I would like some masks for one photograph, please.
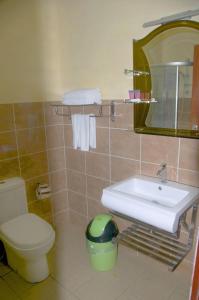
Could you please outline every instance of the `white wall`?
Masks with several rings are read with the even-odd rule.
[[[126,98],[128,91],[132,86],[132,81],[126,78],[123,73],[124,68],[132,68],[132,40],[141,38],[154,28],[141,28],[144,22],[187,10],[198,9],[199,5],[197,0],[145,0],[139,1],[129,0],[35,0],[0,0],[0,37],[1,41],[0,54],[0,103],[6,102],[52,100],[59,100],[64,91],[76,88],[89,87],[100,87],[104,99]]]

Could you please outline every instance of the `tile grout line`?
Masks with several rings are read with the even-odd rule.
[[[85,174],[85,182],[86,186],[85,189],[86,203],[86,216],[88,220],[89,217],[89,211],[88,196],[88,179],[87,181],[86,171]],[[85,156],[85,166],[86,164],[86,154]]]
[[[82,217],[83,217],[87,220],[88,220],[87,216],[83,214],[78,211],[77,211],[72,208],[68,211],[74,212],[73,213],[77,214]]]
[[[109,154],[111,157],[118,158],[119,158],[127,160],[135,161],[139,162],[140,160],[139,158],[137,159],[123,156],[115,154],[112,154],[111,151],[110,149],[110,154],[108,150],[108,152],[103,152],[89,151],[90,154],[100,155],[109,157]],[[78,149],[77,150],[72,148],[71,146],[69,146],[65,147],[69,150],[71,150],[83,152],[84,151],[82,151]],[[54,148],[50,148],[50,150],[52,149],[56,149]]]
[[[45,126],[48,127],[65,126],[70,127],[73,125],[66,123],[59,123],[47,124],[46,122]],[[18,128],[17,131],[25,131],[31,129],[39,129],[44,127],[42,126],[32,126],[34,127],[30,127]],[[128,128],[115,127],[111,127],[110,129],[112,130],[127,131],[131,132],[131,130],[126,129]],[[110,126],[100,126],[96,125],[96,128],[103,129],[109,129],[109,127]],[[11,129],[9,130],[4,130],[0,132],[2,133],[6,133],[13,132],[13,130]]]
[[[178,151],[177,166],[177,170],[176,179],[178,183],[179,180],[179,173],[180,159],[181,144],[181,140],[179,137],[178,147]]]
[[[48,167],[48,172],[47,172],[49,175],[49,158],[48,151],[47,140],[46,125],[46,120],[45,109],[45,105],[46,104],[42,103],[43,116],[44,124],[45,141],[46,152]],[[51,183],[50,179],[49,177],[50,185]]]
[[[64,124],[64,117],[62,114],[61,118],[61,122],[62,121],[60,125],[62,125],[63,129],[63,138],[64,148],[63,146],[64,150],[64,168],[65,178],[65,182],[66,188],[55,192],[55,193],[53,194],[58,193],[63,190],[67,191],[67,205],[65,210],[66,212],[69,208],[68,193],[68,183],[67,166],[66,149],[65,131]],[[61,113],[63,114],[63,106],[61,109]],[[57,215],[56,214],[53,210],[53,216]]]
[[[0,162],[10,160],[15,159],[19,157],[19,158],[22,157],[26,157],[32,155],[43,153],[51,151],[62,150],[64,150],[64,146],[60,146],[62,147],[50,148],[48,148],[42,151],[27,153],[29,154],[24,154],[11,157],[10,158],[0,159]]]
[[[141,176],[142,171],[142,167],[141,169],[142,163],[142,136],[140,133],[140,157],[139,168],[139,172]]]
[[[84,157],[84,173],[83,173],[85,176],[85,186],[86,184],[85,189],[85,194],[86,210],[86,217],[88,221],[89,215],[89,210],[88,199],[87,195],[88,193],[88,189],[87,184],[88,184],[86,172],[87,167],[86,160],[86,153],[83,153]],[[85,111],[85,108],[83,105],[83,115]],[[97,140],[97,135],[96,138]],[[97,141],[96,142],[97,144]]]
[[[46,107],[45,103],[42,103],[43,114],[44,126],[45,138],[46,154],[47,158],[48,170],[47,174],[49,182],[50,187],[52,187],[52,182],[51,178],[50,165],[49,152],[47,140],[47,134],[46,117]],[[50,214],[52,218],[53,223],[55,222],[54,217],[53,205],[51,202],[51,210]],[[50,198],[51,200],[52,203],[52,198]]]
[[[19,132],[24,131],[26,131],[32,129],[40,129],[44,127],[42,126],[34,126],[32,127],[18,128],[15,129],[15,128],[11,130],[5,130],[0,132],[2,134],[4,134],[12,132],[16,130],[17,131],[21,131]],[[13,105],[14,107],[14,104]]]
[[[110,121],[111,123],[111,118],[109,118],[109,124],[108,122],[109,128],[109,181],[111,185],[112,177],[112,168],[111,153],[111,125]],[[110,115],[110,108],[109,106],[108,114]]]
[[[2,162],[12,160],[17,159],[20,157],[17,155],[9,158],[1,159],[0,158],[0,162]],[[17,146],[17,142],[16,142],[16,146]],[[15,142],[16,140],[16,139],[15,137]],[[16,150],[17,150],[17,149],[16,148]]]
[[[76,173],[90,177],[101,180],[108,182],[109,182],[109,178],[100,177],[93,175],[90,174],[85,172],[84,173],[78,170],[73,169],[69,168],[67,168],[68,171],[72,171],[72,172]]]
[[[16,300],[18,299],[19,300],[22,298],[17,294],[19,293],[16,293],[16,291],[12,286],[8,284],[7,279],[6,281],[5,277],[7,274],[5,276],[1,277],[1,278],[9,289],[11,291],[15,294],[16,298]],[[14,271],[9,272],[8,274],[12,272]]]
[[[13,116],[14,128],[15,138],[17,150],[17,156],[18,164],[19,168],[20,176],[22,176],[21,164],[20,160],[19,151],[19,145],[17,135],[17,129],[16,122],[15,113],[14,104],[12,104],[12,112]]]

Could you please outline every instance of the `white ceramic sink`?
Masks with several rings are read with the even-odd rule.
[[[180,217],[199,197],[199,189],[194,187],[189,186],[170,181],[163,183],[157,178],[142,176],[135,176],[110,186],[104,189],[103,192],[101,201],[103,205],[111,210],[115,211],[149,224],[172,233],[176,232],[177,230]]]

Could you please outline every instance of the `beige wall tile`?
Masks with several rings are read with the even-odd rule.
[[[104,154],[98,154],[94,153],[88,152],[86,154],[86,173],[89,175],[98,177],[106,179],[109,179],[110,177],[110,172],[109,168],[110,164],[109,156]]]
[[[16,137],[14,132],[3,132],[5,133],[0,133],[0,160],[7,159],[15,157],[17,157],[17,152]]]
[[[116,117],[114,122],[110,122],[110,126],[111,128],[115,128],[132,129],[134,124],[133,123],[133,107],[135,107],[131,104],[121,104],[117,105],[116,103],[115,110],[115,114],[119,116]]]
[[[4,179],[16,176],[22,176],[26,181],[27,200],[30,206],[30,211],[38,213],[42,217],[51,220],[52,215],[51,210],[50,199],[40,202],[37,201],[35,192],[36,186],[38,182],[44,183],[48,183],[48,169],[47,156],[45,151],[46,149],[46,140],[44,126],[43,103],[16,103],[18,104],[6,105],[0,105],[0,179]],[[11,130],[15,129],[15,128],[14,119],[16,124],[16,132]],[[14,159],[8,159],[13,157],[17,157]]]
[[[91,149],[92,152],[105,153],[109,153],[109,129],[105,128],[97,128],[96,131],[96,149]]]
[[[45,176],[41,176],[28,180],[26,180],[26,193],[28,202],[32,202],[37,200],[36,195],[36,191],[37,185],[38,183],[45,184],[49,184],[49,179],[48,175],[43,175]]]
[[[48,103],[44,103],[45,120],[45,124],[48,125],[63,124],[63,116],[57,115],[55,111],[55,107],[51,106],[56,104],[58,105],[62,103],[60,102],[50,102]],[[61,106],[59,109],[59,113],[62,113],[63,109]]]
[[[111,150],[111,154],[129,158],[136,159],[136,160],[140,159],[140,135],[133,133],[129,131],[116,129],[112,129],[111,132],[111,146],[110,144]]]
[[[179,169],[179,179],[178,181],[184,184],[186,184],[194,186],[199,187],[199,172],[186,170]]]
[[[85,171],[85,152],[83,152],[78,150],[70,149],[66,149],[66,156],[67,168],[71,169],[84,173]]]
[[[48,172],[48,168],[47,157],[46,152],[40,152],[42,153],[33,154],[21,157],[20,158],[21,174],[24,179],[31,179],[29,178],[40,176],[47,173]]]
[[[52,203],[53,213],[55,214],[67,209],[68,207],[68,194],[67,190],[63,190],[61,191],[56,193],[52,195]]]
[[[73,210],[71,210],[68,215],[69,215],[70,223],[73,224],[77,224],[83,228],[87,228],[86,227],[88,224],[88,219],[86,215],[79,214],[79,213]]]
[[[14,128],[13,108],[13,105],[9,104],[1,104],[0,107],[0,132],[2,131],[13,130]]]
[[[101,205],[102,204],[98,201],[92,200],[94,199],[87,198],[88,208],[88,218],[90,219],[94,218],[97,214],[106,213],[108,213],[108,209],[107,209]]]
[[[84,174],[71,170],[67,170],[67,175],[68,189],[81,194],[84,195],[86,194],[86,176]]]
[[[43,219],[54,227],[54,225],[52,213],[52,207],[50,212],[45,214],[45,215],[42,216]]]
[[[15,159],[11,159],[0,161],[0,180],[9,178],[17,176],[20,176],[19,160],[16,157]]]
[[[44,125],[43,106],[44,105],[40,102],[35,102],[33,103],[18,103],[14,104],[15,119],[16,127],[17,129],[28,128],[36,127],[40,127]]]
[[[73,147],[73,139],[72,126],[70,125],[65,125],[64,128],[64,132],[65,146],[68,147]]]
[[[157,177],[157,172],[160,168],[160,165],[153,164],[149,163],[141,162],[141,174],[144,175],[148,176]],[[167,179],[174,181],[178,180],[177,179],[177,169],[172,167],[167,167]]]
[[[65,152],[64,147],[59,149],[54,149],[48,150],[48,155],[49,171],[53,171],[60,170],[64,168],[65,168]]]
[[[181,139],[180,146],[180,156],[179,167],[182,168],[197,171],[199,171],[199,140],[193,139]]]
[[[19,154],[19,155],[23,155],[36,153],[38,152],[45,151],[46,149],[46,142],[44,126],[39,128],[31,128],[23,130],[17,131],[18,148]]]
[[[56,171],[52,173],[50,173],[50,179],[52,190],[53,193],[57,192],[63,189],[66,189],[67,187],[66,170],[62,170],[60,171]]]
[[[177,167],[178,154],[179,140],[178,138],[162,136],[148,135],[142,135],[141,138],[141,157],[142,161],[156,163],[156,164],[160,164],[161,162],[165,162],[169,165],[175,167]]]
[[[52,148],[56,148],[63,147],[64,145],[64,136],[63,125],[56,125],[54,126],[47,126],[46,129],[47,147],[48,149]]]
[[[85,216],[87,216],[87,204],[85,196],[83,196],[79,194],[75,193],[71,191],[69,191],[68,194],[68,200],[70,209],[71,209]]]
[[[100,201],[101,199],[102,192],[103,188],[104,188],[110,185],[110,182],[102,179],[94,178],[96,177],[87,176],[87,196],[91,198],[97,200],[95,201]]]
[[[111,157],[111,181],[119,181],[127,178],[131,176],[138,175],[140,166],[139,161],[132,160],[126,159],[121,158]]]
[[[51,214],[51,201],[48,199],[44,199],[46,200],[38,200],[31,203],[29,203],[28,208],[28,209],[30,213],[34,213],[41,217],[42,219],[47,213],[47,215]]]

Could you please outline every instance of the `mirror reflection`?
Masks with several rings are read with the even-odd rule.
[[[145,93],[150,93],[151,98],[155,98],[156,102],[148,104],[135,104],[135,131],[137,132],[190,137],[198,137],[199,121],[199,93],[199,70],[199,26],[197,22],[187,21],[178,21],[161,26],[155,30],[143,39],[134,42],[134,70],[149,71],[149,75],[141,76],[134,78],[134,89],[140,89]]]

